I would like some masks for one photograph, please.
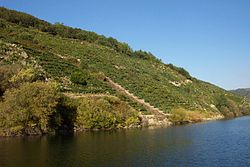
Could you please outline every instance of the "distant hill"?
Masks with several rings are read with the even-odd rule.
[[[12,98],[9,104],[13,104],[13,95],[7,96],[3,96],[5,92],[10,94],[14,92],[5,90],[18,89],[24,83],[32,82],[56,83],[58,86],[56,90],[63,94],[70,94],[69,98],[76,99],[75,97],[92,98],[92,101],[83,104],[97,111],[83,116],[91,116],[91,114],[96,114],[105,113],[105,116],[99,116],[86,128],[101,128],[120,127],[133,122],[137,122],[137,119],[126,117],[126,112],[118,119],[115,114],[109,111],[124,111],[127,107],[121,109],[117,109],[118,102],[112,98],[115,97],[126,103],[119,102],[119,108],[126,104],[143,115],[153,114],[167,117],[171,122],[188,122],[191,120],[200,120],[204,117],[208,117],[212,115],[223,115],[226,117],[233,117],[248,113],[250,107],[243,97],[237,95],[211,84],[192,77],[185,69],[169,64],[165,64],[151,53],[140,50],[132,50],[130,46],[111,37],[107,37],[91,32],[66,26],[62,24],[52,24],[24,13],[4,8],[0,8],[0,100],[5,98],[4,105],[7,105],[6,98]],[[77,106],[80,104],[72,102],[70,107],[64,107],[65,110],[85,110],[86,108]],[[97,106],[91,104],[97,99],[95,98],[104,98],[100,103],[96,103]],[[6,114],[11,113],[11,106],[6,106]],[[23,104],[19,98],[20,108],[29,104]],[[104,118],[108,118],[107,122],[99,124]],[[69,122],[73,125],[67,117],[62,123]],[[21,88],[19,89],[27,91],[29,87]],[[29,111],[19,109],[16,111]],[[32,127],[37,124],[31,123]],[[111,96],[107,100],[106,96]],[[60,118],[65,116],[65,112]]]
[[[232,92],[239,95],[249,97],[250,99],[250,88],[240,88],[242,89],[231,90],[231,92]]]

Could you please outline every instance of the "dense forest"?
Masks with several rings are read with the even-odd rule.
[[[200,121],[220,116],[227,117],[234,117],[249,114],[250,109],[249,100],[243,97],[239,96],[206,82],[201,81],[191,76],[185,69],[169,64],[165,64],[155,57],[152,53],[140,50],[134,52],[128,44],[119,42],[115,39],[84,30],[69,27],[58,23],[52,24],[27,14],[0,7],[0,136],[29,135],[56,133],[60,131],[79,131],[93,129],[109,129],[139,127],[143,125],[143,115],[154,115],[150,108],[161,111],[169,122],[175,124]],[[107,78],[111,78],[113,82],[124,89],[127,93],[115,89],[107,82]]]

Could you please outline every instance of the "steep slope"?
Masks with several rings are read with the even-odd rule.
[[[166,114],[162,111],[157,108],[156,108],[148,103],[147,103],[142,99],[140,99],[125,89],[120,85],[112,81],[110,78],[106,77],[105,79],[111,87],[119,92],[120,92],[126,96],[130,98],[134,101],[135,101],[143,106],[150,112],[156,115],[161,116],[165,116]]]
[[[182,108],[189,111],[195,111],[221,113],[227,116],[237,116],[242,114],[242,108],[249,107],[244,99],[209,83],[204,82],[190,76],[188,72],[181,68],[176,67],[170,64],[164,64],[150,53],[142,51],[133,51],[127,44],[119,42],[112,38],[108,38],[95,34],[95,33],[72,28],[57,24],[51,24],[29,15],[3,8],[0,8],[0,18],[1,60],[1,64],[14,64],[18,62],[24,66],[32,66],[41,69],[46,80],[54,80],[61,84],[61,92],[101,94],[108,94],[116,96],[125,101],[138,110],[147,113],[151,110],[167,113],[171,113],[178,108]],[[120,86],[130,94],[123,94],[113,87],[112,82]],[[14,52],[15,48],[22,48],[27,56],[18,55]],[[109,78],[113,81],[107,84],[106,79]],[[134,98],[130,98],[133,93]]]

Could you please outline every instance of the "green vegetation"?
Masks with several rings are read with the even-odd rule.
[[[177,108],[172,111],[172,114],[169,119],[175,124],[177,125],[182,124],[197,122],[201,122],[201,121],[213,118],[220,117],[220,114],[217,112],[205,111],[207,112],[195,111],[189,111],[182,108]]]
[[[72,75],[71,73],[70,79],[72,82],[76,84],[87,85],[87,81],[89,78],[89,76],[87,72],[79,71],[74,72]]]
[[[0,133],[6,135],[17,135],[25,133],[29,135],[35,133],[47,133],[49,130],[48,124],[49,118],[56,110],[55,109],[59,97],[57,93],[53,84],[48,84],[41,82],[36,82],[32,83],[27,83],[23,85],[19,88],[14,88],[9,90],[4,93],[4,99],[2,103],[0,103],[0,121],[1,119],[0,128]]]
[[[242,115],[240,107],[236,102],[232,100],[225,96],[219,96],[218,99],[217,104],[216,106],[221,113],[227,117],[234,117]]]
[[[109,47],[119,52],[121,52],[127,54],[132,54],[132,49],[125,43],[121,43],[119,42],[115,39],[111,37],[107,38],[105,36],[99,35],[93,32],[90,32],[75,28],[72,28],[59,23],[53,24],[51,24],[45,21],[41,20],[38,19],[30,15],[11,10],[9,10],[4,8],[0,8],[0,18],[8,21],[9,22],[20,25],[27,28],[32,27],[37,29],[43,32],[46,32],[52,35],[58,35],[65,38],[70,38],[82,40],[93,43]],[[20,38],[28,40],[33,40],[33,36],[27,33],[26,34],[22,34]],[[0,26],[4,28],[6,24],[5,24],[1,22]]]
[[[77,114],[76,118],[75,127],[78,129],[99,129],[116,128],[128,126],[139,125],[140,121],[138,118],[138,113],[124,102],[120,101],[118,98],[114,97],[105,97],[107,98],[93,99],[81,99],[80,105],[77,109]]]
[[[11,65],[4,65],[0,66],[0,96],[2,96],[5,91],[9,88],[13,87],[12,83],[10,82],[10,78],[16,73],[20,70],[20,67],[15,65],[9,66]]]
[[[170,64],[164,64],[149,52],[141,51],[133,51],[128,45],[110,37],[106,37],[95,33],[69,27],[62,24],[52,24],[21,12],[0,8],[0,82],[1,118],[8,117],[10,123],[3,122],[0,126],[2,133],[18,134],[25,132],[26,128],[45,133],[49,131],[69,129],[70,130],[78,129],[107,128],[116,128],[137,125],[139,120],[137,110],[143,114],[151,114],[143,106],[130,99],[120,92],[115,91],[105,81],[106,75],[134,95],[166,113],[172,113],[171,121],[175,123],[188,121],[195,122],[207,116],[220,113],[227,117],[238,116],[242,114],[248,114],[250,109],[249,100],[231,93],[213,85],[194,78],[184,69]],[[50,83],[57,83],[56,93],[52,105],[45,99],[44,107],[48,110],[39,109],[41,115],[35,113],[34,108],[39,108],[39,99],[29,99],[28,97],[36,97],[28,87],[28,85],[39,92],[37,96],[44,96],[44,98],[53,98],[40,92],[35,87],[42,87],[41,91],[53,91],[49,88]],[[62,95],[57,97],[57,93],[87,94],[108,96],[97,99],[91,96],[87,98],[71,99]],[[21,119],[14,113],[22,111],[25,116]],[[20,108],[11,110],[12,104]],[[180,108],[189,114],[175,110]],[[112,100],[113,96],[119,97]]]
[[[13,73],[6,78],[7,81],[11,81],[7,84],[8,89],[4,90],[3,99],[0,103],[0,136],[36,135],[51,132],[65,131],[69,132],[92,129],[109,129],[139,126],[140,122],[138,112],[132,108],[126,103],[115,97],[106,95],[102,97],[92,97],[92,96],[80,98],[70,98],[59,93],[61,87],[55,83],[57,82],[51,82],[38,81],[33,79],[35,75],[34,70],[29,68],[30,69],[22,69]],[[8,71],[12,67],[16,67],[13,65],[1,67],[6,69],[2,71]]]
[[[187,71],[183,68],[174,66],[173,64],[168,64],[168,67],[182,75],[188,79],[192,80],[192,78],[189,73],[188,71]]]

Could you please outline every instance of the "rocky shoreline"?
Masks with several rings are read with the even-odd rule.
[[[209,121],[220,120],[224,119],[226,118],[222,115],[219,114],[211,117],[210,117],[199,119],[195,121],[190,120],[182,121],[177,124],[175,124],[172,122],[167,118],[160,118],[155,115],[140,115],[140,117],[142,121],[142,127],[151,127],[149,128],[156,127],[169,127],[177,125],[194,124],[194,123],[205,122]]]
[[[200,119],[196,121],[186,120],[188,121],[183,121],[177,124],[175,124],[172,122],[166,117],[160,117],[156,115],[140,115],[141,123],[137,125],[134,125],[117,128],[110,128],[104,129],[106,128],[98,129],[75,129],[72,131],[64,130],[57,132],[49,132],[45,134],[39,133],[30,133],[29,135],[25,134],[11,135],[11,134],[3,136],[4,135],[0,136],[1,137],[12,137],[36,136],[40,136],[50,134],[75,134],[93,131],[106,131],[124,129],[125,131],[125,129],[144,128],[152,129],[159,128],[164,128],[173,127],[179,125],[196,124],[194,123],[207,122],[212,121],[225,119],[226,118],[222,115],[218,114],[217,115],[207,118]]]

